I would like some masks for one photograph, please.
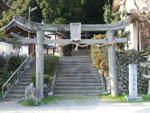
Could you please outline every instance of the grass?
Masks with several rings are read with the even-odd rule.
[[[150,96],[144,95],[146,94],[141,94],[139,95],[143,97],[143,102],[150,102]]]
[[[33,104],[33,100],[29,98],[28,98],[21,102],[22,105],[27,106],[40,106],[42,104],[48,104],[54,102],[66,100],[72,100],[76,102],[86,102],[90,100],[97,99],[98,99],[103,102],[108,102],[123,103],[137,103],[146,102],[150,102],[150,96],[148,96],[144,94],[140,94],[138,95],[143,97],[143,100],[141,101],[132,101],[128,102],[125,97],[126,94],[122,94],[117,97],[113,97],[109,94],[99,94],[101,95],[93,96],[86,95],[84,96],[75,96],[71,95],[63,96],[49,96],[42,99],[41,103],[36,104],[38,105]]]
[[[97,100],[97,96],[88,96],[90,95],[80,96],[71,95],[68,95],[64,96],[50,96],[46,97],[41,101],[43,102],[41,103],[48,104],[52,102],[60,101],[65,100],[71,100],[77,102],[85,102],[89,100],[94,99],[96,98]]]
[[[126,95],[122,94],[116,97],[114,97],[109,94],[104,94],[106,95],[100,94],[99,97],[102,101],[116,102],[127,102],[126,98],[125,100],[125,96]]]
[[[43,102],[45,104],[49,104],[51,102],[56,102],[58,100],[62,100],[65,98],[62,96],[49,96],[44,98],[43,98],[41,102],[37,104],[35,104],[33,99],[28,97],[23,100],[19,101],[19,103],[25,106],[40,106]]]
[[[56,102],[58,100],[64,100],[66,98],[63,96],[49,96],[47,97],[46,97],[42,99],[42,103],[47,104],[51,102]]]
[[[41,103],[39,103],[35,104],[34,100],[31,98],[28,97],[23,100],[19,102],[21,104],[25,106],[40,106]]]
[[[115,102],[128,103],[133,103],[146,102],[150,102],[150,96],[148,96],[144,94],[139,94],[139,96],[143,97],[143,100],[138,101],[140,100],[136,100],[128,102],[125,97],[126,94],[122,94],[117,97],[113,97],[109,94],[106,95],[99,95],[99,97],[102,101]]]
[[[51,103],[52,102],[61,101],[67,99],[65,100],[69,99],[77,102],[85,102],[89,100],[95,99],[99,99],[103,102],[111,102],[126,103],[135,103],[146,102],[150,102],[150,96],[148,96],[144,94],[141,94],[139,95],[143,97],[143,100],[139,101],[136,100],[128,102],[125,97],[126,94],[122,94],[117,97],[113,97],[109,94],[105,94],[105,95],[103,94],[101,94],[97,96],[87,96],[89,95],[83,96],[74,96],[70,95],[66,96],[55,96],[45,97],[42,101],[42,103],[47,104]]]

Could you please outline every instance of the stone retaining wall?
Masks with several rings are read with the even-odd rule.
[[[132,50],[134,51],[130,51],[122,52],[117,53],[117,64],[118,80],[118,84],[119,92],[122,93],[128,93],[129,77],[129,64],[137,64],[138,72],[138,92],[141,93],[146,93],[148,88],[148,80],[143,77],[142,78],[143,68],[139,66],[140,62],[144,62],[145,61],[144,57],[140,54],[139,53],[139,52]]]

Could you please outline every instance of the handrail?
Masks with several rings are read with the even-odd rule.
[[[17,73],[22,67],[26,62],[27,64],[27,62],[33,54],[35,52],[32,52],[23,62],[15,71],[10,77],[4,84],[2,87],[2,97],[4,94],[4,89],[9,82]],[[18,80],[18,77],[17,78]]]

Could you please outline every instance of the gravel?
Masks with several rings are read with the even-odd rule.
[[[28,106],[30,107],[23,106],[14,101],[12,102],[1,102],[0,105],[0,113],[112,113],[110,112],[117,113],[150,113],[150,103],[118,103],[104,102],[99,99],[93,98],[95,99],[85,100],[77,100],[67,99],[54,101],[49,104],[45,105],[43,104],[40,106],[32,107],[34,106]]]

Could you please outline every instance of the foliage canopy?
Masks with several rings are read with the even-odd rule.
[[[57,24],[64,23],[77,22],[93,24],[96,23],[103,23],[103,11],[102,7],[104,6],[105,0],[104,1],[96,0],[8,0],[7,2],[10,4],[11,8],[11,9],[7,11],[3,11],[0,17],[0,27],[4,26],[4,25],[8,24],[14,15],[21,16],[25,17],[27,20],[29,11],[29,6],[32,7],[32,8],[37,6],[39,8],[32,12],[31,13],[31,20],[38,22],[41,22],[43,19],[45,23],[50,24]]]

